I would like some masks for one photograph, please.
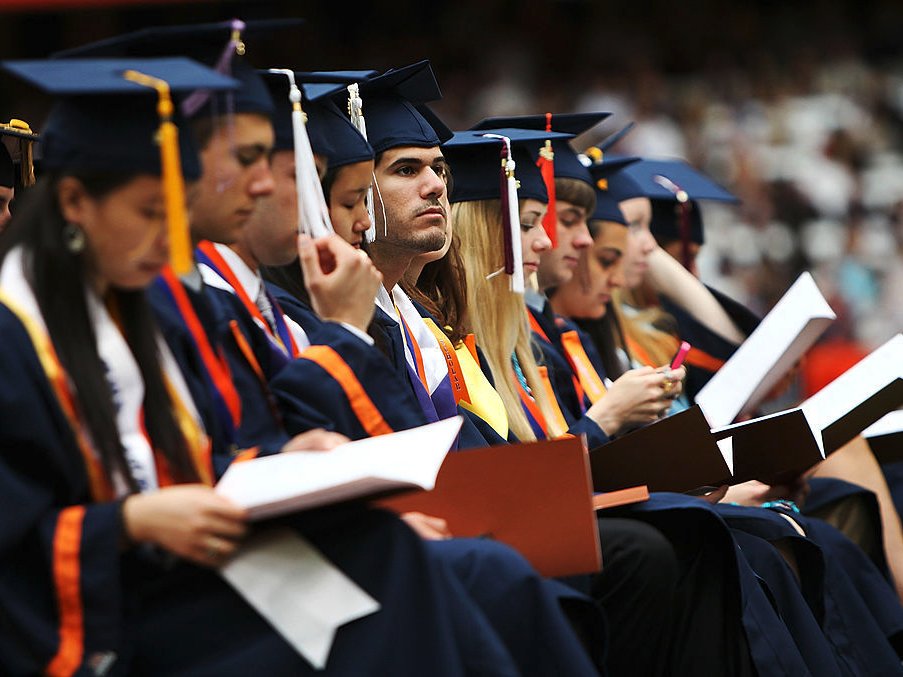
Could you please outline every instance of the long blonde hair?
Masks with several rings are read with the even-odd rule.
[[[452,215],[460,242],[467,287],[467,320],[490,368],[496,390],[502,399],[509,421],[509,427],[521,441],[531,441],[537,439],[523,409],[516,385],[516,377],[512,363],[512,355],[516,355],[522,371],[538,407],[546,420],[550,437],[557,437],[566,431],[556,429],[552,406],[547,397],[532,350],[528,315],[523,296],[510,291],[508,276],[500,274],[487,279],[488,275],[499,270],[503,264],[503,236],[501,218],[501,204],[499,200],[481,200],[452,204]]]
[[[658,305],[649,301],[641,290],[617,289],[613,295],[613,305],[627,342],[628,353],[639,362],[656,368],[669,363],[678,347],[680,341],[676,334],[676,320]]]

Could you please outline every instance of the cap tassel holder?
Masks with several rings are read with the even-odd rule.
[[[353,83],[347,87],[349,95],[348,102],[348,112],[351,122],[366,140],[368,139],[366,124],[362,109],[363,103],[359,93],[359,87],[357,83]],[[374,204],[373,186],[372,185],[367,189],[366,200],[366,205],[370,222],[370,226],[365,233],[365,238],[368,243],[374,242],[376,238],[376,226]]]
[[[298,208],[298,232],[316,238],[324,236],[334,232],[329,216],[327,207],[306,128],[306,117],[301,105],[302,94],[294,79],[294,72],[289,69],[268,69],[271,73],[285,75],[289,81],[289,100],[292,106],[292,123],[295,164],[295,179]]]
[[[541,172],[548,195],[548,203],[547,210],[542,220],[542,224],[552,244],[553,250],[557,245],[557,223],[555,177],[554,172],[554,153],[551,141],[547,139],[539,152],[539,156],[536,163]],[[552,114],[546,112],[546,132],[552,132]]]
[[[232,69],[232,59],[234,55],[243,56],[247,50],[241,36],[246,27],[246,23],[238,19],[233,19],[231,23],[231,37],[213,68],[218,72],[225,75],[231,75]],[[211,90],[199,90],[194,92],[181,103],[181,112],[187,118],[191,118],[204,106],[211,96]],[[231,108],[232,93],[227,95],[227,108]],[[231,109],[226,112],[231,114]]]
[[[525,283],[523,271],[523,256],[522,252],[518,195],[515,174],[516,163],[513,159],[510,138],[501,135],[491,134],[485,134],[484,137],[502,140],[500,182],[501,211],[504,240],[504,272],[510,276],[510,287],[513,292],[523,294],[525,290]]]
[[[692,207],[687,192],[682,189],[675,183],[666,177],[657,174],[654,179],[657,183],[673,193],[677,201],[676,207],[678,220],[678,225],[681,244],[681,264],[689,271],[691,268],[691,257],[690,253],[691,231],[692,230],[690,214]]]
[[[157,141],[160,147],[163,190],[167,221],[171,268],[176,275],[188,274],[193,265],[193,257],[186,202],[184,180],[181,168],[181,162],[178,138],[178,129],[172,119],[174,108],[168,83],[160,79],[129,69],[122,75],[125,79],[156,90],[158,97],[157,109],[160,119],[160,124]]]
[[[18,136],[18,145],[20,168],[20,182],[23,187],[28,187],[34,185],[36,181],[34,172],[33,157],[33,139],[22,136]],[[38,138],[36,136],[26,121],[13,118],[7,124],[0,123],[0,128],[8,129]]]

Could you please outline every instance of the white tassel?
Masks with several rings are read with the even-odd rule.
[[[324,236],[334,232],[328,213],[306,127],[306,118],[301,106],[302,95],[294,79],[294,72],[288,69],[270,69],[270,72],[287,75],[290,83],[289,99],[293,107],[292,115],[293,140],[295,160],[295,177],[298,206],[298,232],[316,238]]]
[[[348,104],[348,111],[351,122],[366,140],[368,139],[366,124],[362,109],[363,103],[359,93],[359,87],[357,83],[353,83],[347,87],[349,95]],[[374,242],[376,238],[376,226],[373,187],[372,183],[367,192],[366,199],[366,205],[370,221],[370,226],[365,233],[365,238],[368,243]],[[386,227],[385,220],[384,227]]]
[[[508,144],[509,156],[506,169],[507,173],[508,203],[512,246],[513,250],[514,270],[510,283],[512,292],[523,294],[525,290],[525,282],[524,278],[522,245],[517,188],[517,183],[514,174],[516,164],[514,160],[510,158],[510,141],[506,140]]]
[[[510,278],[510,288],[513,292],[523,294],[525,290],[525,282],[523,270],[523,259],[517,187],[517,181],[515,177],[516,162],[513,160],[510,138],[495,134],[484,134],[483,137],[501,139],[505,145],[506,157],[504,164],[504,169],[506,176],[506,182],[509,214],[508,216],[512,247],[513,272]]]

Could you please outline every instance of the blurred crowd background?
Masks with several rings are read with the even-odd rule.
[[[491,0],[404,0],[359,2],[264,0],[245,2],[114,0],[0,0],[0,54],[4,58],[40,58],[52,51],[148,25],[239,18],[303,16],[308,25],[282,40],[249,45],[249,56],[260,65],[289,65],[302,69],[385,68],[430,58],[445,96],[435,107],[451,127],[463,129],[487,115],[594,110],[613,111],[613,117],[577,141],[578,146],[597,142],[632,120],[638,125],[614,150],[647,156],[684,157],[740,196],[740,207],[705,206],[706,242],[699,260],[702,279],[765,313],[803,270],[810,270],[840,317],[825,339],[848,342],[869,351],[903,328],[903,1],[829,0],[757,2],[688,0],[638,3],[582,0],[498,2]],[[6,77],[0,89],[0,118],[22,117],[39,127],[44,103]]]

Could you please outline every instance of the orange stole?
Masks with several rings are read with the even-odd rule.
[[[606,394],[607,390],[602,380],[593,366],[583,346],[579,336],[575,330],[562,332],[561,337],[566,356],[584,391],[592,403],[596,402]]]
[[[317,345],[309,347],[302,352],[298,359],[306,359],[315,363],[325,371],[339,384],[347,398],[358,420],[366,432],[371,436],[386,434],[393,431],[348,365],[333,348],[323,345]]]

